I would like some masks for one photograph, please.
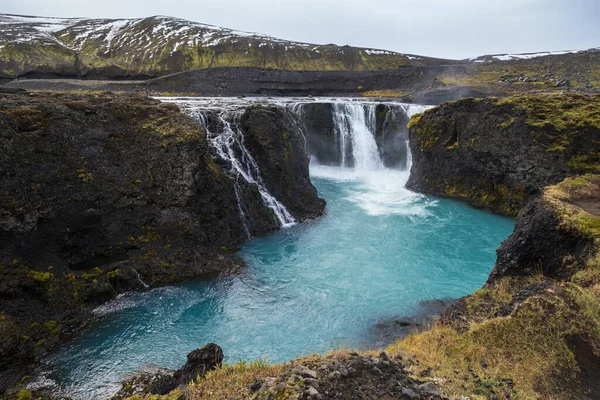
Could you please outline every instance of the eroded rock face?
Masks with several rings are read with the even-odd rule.
[[[405,111],[399,108],[384,104],[378,104],[376,108],[376,133],[375,138],[384,166],[388,168],[405,169],[407,166],[407,155],[408,149],[407,145],[408,137],[408,130],[407,126],[409,119]]]
[[[541,95],[532,94],[502,99],[490,98],[481,100],[466,99],[453,103],[448,103],[414,117],[410,124],[410,140],[413,157],[413,168],[407,187],[414,190],[435,195],[462,199],[475,206],[489,209],[502,214],[514,215],[545,186],[555,184],[572,175],[596,171],[600,163],[600,123],[593,110],[600,106],[600,96],[590,96],[569,94]]]
[[[127,290],[144,290],[148,287],[238,269],[243,262],[234,255],[235,248],[246,239],[234,188],[236,177],[211,157],[204,128],[174,106],[137,95],[0,94],[0,175],[2,190],[0,194],[0,337],[3,343],[14,343],[13,336],[21,338],[12,345],[0,347],[0,371],[8,371],[12,360],[31,360],[76,331],[89,316],[90,309]],[[256,133],[252,148],[264,169],[263,176],[299,220],[321,214],[324,205],[308,178],[308,160],[301,131],[289,131],[286,142],[281,111],[269,110],[250,117],[246,123],[248,132],[253,132],[254,124],[260,124],[260,133],[277,135],[274,139]],[[278,227],[254,185],[243,182],[246,209],[262,228],[252,233],[263,234]],[[0,373],[0,392],[8,384],[4,373]]]
[[[598,238],[600,234],[600,225],[597,221],[600,216],[597,206],[600,202],[600,177],[596,175],[585,175],[580,177],[571,178],[553,187],[546,188],[542,196],[528,204],[518,215],[513,233],[508,239],[503,242],[497,251],[498,258],[488,280],[490,284],[504,277],[541,274],[545,277],[558,280],[568,280],[577,272],[585,269],[598,252]]]
[[[288,210],[298,220],[302,220],[322,214],[325,204],[324,200],[319,198],[316,190],[310,181],[308,168],[309,160],[307,141],[301,125],[294,119],[289,111],[279,107],[252,106],[242,115],[240,123],[246,146],[255,159],[267,188]]]

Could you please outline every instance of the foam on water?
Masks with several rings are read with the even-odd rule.
[[[342,168],[312,164],[311,169],[311,176],[315,178],[322,178],[340,182],[356,182],[350,188],[346,189],[346,199],[352,202],[372,216],[397,214],[402,215],[426,215],[428,205],[434,204],[435,200],[431,199],[426,199],[422,196],[406,189],[405,185],[409,176],[409,172],[389,169],[362,170],[353,168]]]

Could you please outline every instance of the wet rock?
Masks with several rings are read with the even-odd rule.
[[[415,393],[412,389],[406,388],[403,387],[401,392],[403,396],[404,396],[410,400],[412,400],[419,399],[421,397]]]
[[[223,351],[218,345],[210,343],[200,349],[196,349],[188,354],[186,364],[178,370],[174,371],[162,368],[155,369],[137,374],[131,378],[124,381],[122,388],[111,400],[120,400],[138,394],[165,395],[180,386],[185,386],[198,377],[203,377],[207,373],[221,365],[223,358]],[[256,382],[250,387],[257,391],[261,386],[262,382]]]

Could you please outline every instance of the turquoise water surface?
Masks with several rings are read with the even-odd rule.
[[[78,398],[105,398],[119,389],[119,383],[127,373],[156,365],[177,368],[184,364],[187,353],[211,341],[222,346],[228,362],[265,358],[273,362],[285,361],[298,356],[343,347],[383,347],[389,339],[380,335],[376,327],[384,321],[417,316],[423,312],[422,302],[434,299],[458,298],[475,290],[484,283],[495,261],[495,248],[512,232],[513,220],[474,209],[462,203],[418,195],[403,188],[409,173],[389,170],[358,174],[347,168],[312,166],[313,182],[327,202],[326,214],[320,219],[291,227],[262,238],[256,238],[244,246],[240,254],[248,263],[248,267],[241,275],[156,289],[143,293],[128,294],[96,311],[106,317],[76,342],[65,347],[48,361],[58,370],[55,377],[66,394]]]

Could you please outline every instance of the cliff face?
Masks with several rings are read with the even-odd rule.
[[[514,215],[545,186],[557,183],[568,176],[580,173],[600,171],[600,122],[597,111],[600,106],[600,96],[569,94],[529,94],[509,98],[467,99],[445,104],[415,117],[410,122],[410,136],[414,165],[407,187],[425,193],[465,200],[473,205],[508,215]]]
[[[321,214],[326,203],[318,197],[316,190],[310,181],[308,165],[308,149],[306,136],[300,125],[293,117],[290,112],[280,107],[273,107],[253,106],[244,113],[240,122],[246,145],[256,161],[264,177],[266,187],[278,200],[282,202],[294,217],[300,221]]]
[[[2,188],[0,195],[0,336],[3,340],[0,351],[0,388],[21,377],[11,373],[17,359],[27,362],[74,332],[89,316],[90,309],[122,292],[237,269],[242,262],[231,252],[246,239],[234,187],[236,180],[227,167],[211,157],[205,131],[201,125],[179,112],[177,106],[138,96],[33,94],[0,96],[0,173]],[[261,138],[253,141],[252,150],[258,154],[265,178],[277,188],[298,219],[319,216],[325,206],[308,179],[308,159],[302,131],[282,119],[284,110],[257,110],[250,111],[247,128]],[[263,202],[254,185],[243,182],[245,207],[261,227],[254,234],[263,234],[278,227],[273,213]],[[283,131],[288,134],[284,144]]]

